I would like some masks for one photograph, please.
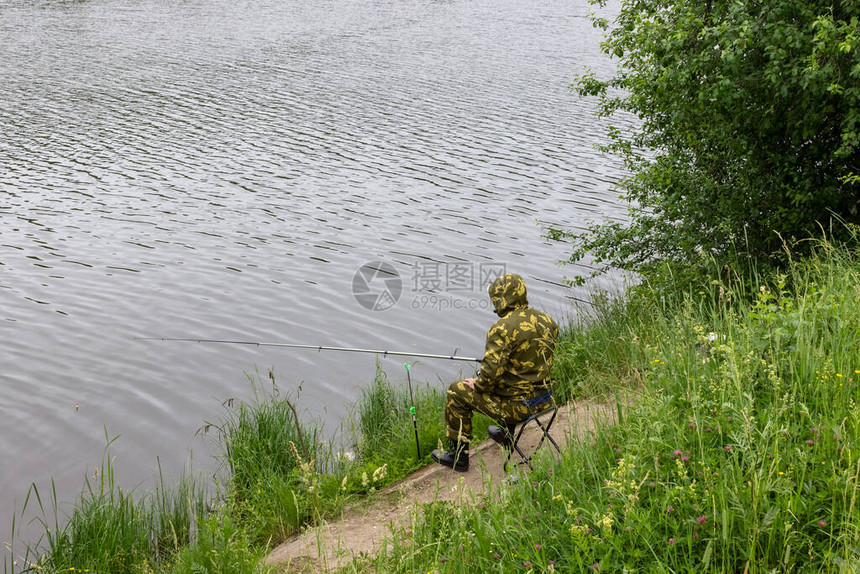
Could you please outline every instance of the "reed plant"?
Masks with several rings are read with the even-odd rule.
[[[576,321],[561,331],[556,348],[553,370],[553,390],[556,399],[561,405],[577,398],[606,398],[617,390],[617,381],[627,381],[636,373],[639,363],[635,345],[643,339],[653,337],[652,333],[664,319],[660,308],[641,298],[633,296],[623,297],[619,294],[595,293],[591,306],[579,309]]]
[[[429,461],[429,451],[434,448],[442,430],[442,399],[439,392],[428,385],[419,385],[415,390],[419,436],[422,447],[421,457],[416,453],[409,392],[406,387],[391,384],[379,366],[372,383],[366,388],[351,414],[354,424],[342,426],[353,433],[323,440],[320,428],[302,421],[293,399],[282,394],[271,370],[264,379],[259,373],[248,377],[254,389],[254,396],[247,401],[225,403],[227,414],[221,423],[204,427],[217,430],[218,441],[224,452],[223,500],[226,513],[241,526],[251,543],[260,546],[272,546],[306,526],[332,516],[351,503],[392,483]],[[346,449],[341,446],[350,443],[355,445]]]
[[[193,543],[183,546],[176,555],[174,561],[167,571],[173,574],[198,574],[202,572],[230,574],[256,574],[270,571],[263,562],[268,549],[265,545],[255,545],[250,541],[248,531],[227,514],[223,512],[210,514],[201,524]]]
[[[444,413],[447,386],[443,383],[436,385],[421,382],[415,386],[413,394],[415,399],[416,419],[414,424],[410,412],[411,401],[409,390],[405,385],[393,385],[378,365],[376,375],[371,385],[363,389],[353,417],[358,423],[358,452],[360,460],[372,466],[387,464],[389,480],[394,481],[429,463],[431,450],[442,447],[442,440],[445,435]],[[476,414],[473,421],[473,432],[477,441],[487,438],[487,427],[494,422],[482,415]],[[415,433],[416,427],[418,435],[417,446]]]
[[[222,452],[223,472],[217,472],[217,493],[188,472],[174,485],[166,483],[159,467],[159,479],[152,491],[136,493],[117,486],[111,452],[117,439],[106,436],[105,454],[100,468],[85,479],[85,488],[69,513],[61,515],[61,503],[53,489],[46,498],[34,484],[19,515],[22,519],[34,512],[44,531],[40,539],[25,548],[22,556],[10,554],[3,567],[6,573],[33,571],[62,572],[211,572],[234,573],[267,571],[261,560],[269,548],[306,525],[334,515],[348,503],[384,487],[429,461],[427,454],[434,446],[442,428],[442,398],[438,391],[425,384],[416,389],[422,456],[416,458],[408,388],[391,385],[380,369],[356,408],[358,436],[322,440],[319,428],[302,421],[293,399],[282,394],[270,370],[265,378],[258,372],[248,376],[254,395],[246,401],[225,400],[225,413],[221,422],[205,424],[201,430],[213,433]],[[335,454],[334,446],[351,440],[358,445],[358,457]]]
[[[566,340],[571,355],[560,355],[559,369],[578,378],[561,381],[576,389],[603,387],[615,394],[636,397],[622,401],[623,416],[612,426],[602,426],[570,444],[559,461],[542,456],[529,478],[496,489],[494,496],[478,505],[429,504],[410,528],[396,532],[376,559],[352,565],[353,569],[394,572],[436,571],[443,572],[855,572],[860,570],[860,267],[855,250],[820,242],[812,257],[792,263],[783,273],[730,282],[722,269],[698,288],[676,293],[649,291],[647,285],[631,291],[622,307],[608,300],[590,323],[572,327]]]
[[[345,464],[334,454],[333,441],[322,440],[321,428],[302,421],[292,398],[281,394],[273,372],[268,371],[268,386],[259,374],[248,377],[254,389],[254,396],[246,401],[225,403],[227,413],[222,423],[205,427],[217,429],[218,441],[223,450],[226,470],[223,480],[225,487],[224,501],[228,515],[242,526],[252,543],[261,546],[276,544],[307,524],[312,524],[342,508],[352,493],[345,488],[347,475],[355,464]]]
[[[38,505],[36,517],[43,527],[43,535],[37,542],[28,547],[18,565],[17,571],[30,570],[52,572],[106,572],[161,571],[169,568],[173,557],[191,541],[198,523],[204,515],[208,497],[206,485],[185,474],[174,487],[166,485],[159,471],[160,483],[154,491],[136,499],[133,493],[117,486],[110,448],[117,438],[109,438],[106,432],[107,444],[102,464],[85,481],[85,488],[65,521],[59,515],[60,502],[53,487],[49,499],[44,499],[36,486],[31,486],[21,513],[26,515],[29,505]],[[15,560],[6,565],[6,571],[16,571]]]
[[[184,475],[176,486],[165,483],[159,468],[159,480],[152,492],[136,493],[121,488],[115,483],[113,461],[108,452],[116,439],[108,439],[101,469],[86,479],[85,489],[68,515],[60,516],[61,504],[54,491],[46,501],[34,485],[21,512],[22,519],[35,505],[44,532],[40,540],[29,546],[20,560],[10,557],[3,570],[8,573],[31,570],[57,572],[265,572],[261,558],[269,548],[305,526],[335,515],[349,503],[359,501],[427,463],[443,431],[444,394],[426,383],[417,385],[415,392],[421,453],[417,456],[408,387],[392,385],[380,369],[354,409],[351,435],[322,440],[320,429],[302,420],[295,403],[296,399],[282,393],[271,370],[264,376],[257,371],[247,376],[254,392],[250,400],[225,400],[225,414],[218,423],[206,423],[200,430],[213,435],[221,453],[222,467],[216,474],[216,493],[199,481]],[[333,446],[351,442],[357,446],[337,453]],[[485,436],[486,420],[477,427]]]

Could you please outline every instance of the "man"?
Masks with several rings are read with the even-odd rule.
[[[520,275],[507,274],[494,281],[488,289],[495,312],[500,318],[490,329],[487,335],[485,352],[478,377],[453,383],[448,390],[445,410],[447,451],[434,450],[431,455],[436,462],[460,472],[468,471],[469,464],[469,443],[472,437],[471,417],[474,411],[482,413],[504,424],[506,428],[492,427],[488,429],[490,436],[504,446],[509,446],[514,425],[546,407],[546,402],[552,400],[550,392],[550,374],[558,331],[558,327],[550,316],[528,306],[525,283]]]

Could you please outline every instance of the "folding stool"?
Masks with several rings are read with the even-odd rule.
[[[555,420],[558,413],[558,406],[552,398],[550,406],[536,413],[521,421],[515,425],[514,436],[512,446],[506,449],[508,452],[507,457],[503,465],[503,470],[507,473],[507,467],[515,450],[521,458],[514,466],[526,464],[532,469],[531,458],[540,448],[547,439],[560,454],[561,451],[559,446],[550,434],[550,430]],[[527,455],[519,446],[519,442],[526,428],[532,421],[542,430],[542,435],[539,442],[532,451],[531,455]],[[547,423],[545,416],[550,415]]]

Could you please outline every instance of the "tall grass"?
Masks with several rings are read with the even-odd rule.
[[[391,384],[380,369],[354,409],[356,436],[321,440],[321,429],[302,421],[293,398],[282,394],[270,370],[265,378],[258,373],[247,376],[255,394],[247,401],[226,400],[224,417],[217,423],[207,423],[201,430],[212,432],[223,453],[216,493],[209,492],[204,484],[184,476],[176,486],[167,485],[161,476],[154,490],[140,494],[117,487],[109,450],[115,439],[109,439],[100,471],[86,479],[85,489],[69,514],[62,518],[55,492],[46,501],[34,485],[21,512],[22,518],[35,506],[44,531],[41,539],[29,547],[16,567],[13,557],[5,566],[5,572],[33,570],[56,572],[265,572],[261,559],[269,548],[304,527],[335,515],[349,503],[382,488],[429,462],[429,454],[443,432],[444,393],[426,384],[415,385],[415,401],[421,453],[416,452],[408,388]],[[336,453],[333,445],[353,440],[352,456]],[[486,421],[477,425],[485,435]]]
[[[417,418],[414,424],[410,412],[411,403],[409,389],[403,385],[394,386],[387,378],[384,372],[377,368],[377,373],[371,385],[364,389],[356,406],[354,419],[358,421],[358,452],[360,460],[371,465],[387,465],[388,475],[392,481],[401,478],[410,472],[429,463],[431,451],[440,446],[440,439],[445,436],[444,409],[446,398],[446,388],[425,384],[416,384],[413,390]],[[473,432],[478,440],[486,438],[486,428],[492,423],[487,417],[476,415],[473,422]],[[415,434],[416,427],[418,435],[417,442]]]
[[[561,346],[558,367],[562,383],[575,393],[598,389],[619,394],[633,392],[637,400],[627,403],[620,423],[602,428],[570,445],[559,462],[545,458],[528,480],[503,488],[480,508],[436,503],[428,506],[412,528],[395,534],[378,558],[365,565],[375,571],[506,572],[523,571],[680,572],[860,572],[860,265],[854,251],[822,243],[813,258],[793,263],[785,274],[728,283],[723,273],[696,289],[676,294],[637,289],[621,305],[607,301],[591,323],[573,328]]]
[[[324,465],[326,453],[319,443],[319,429],[303,425],[292,401],[281,393],[275,382],[273,373],[269,371],[270,391],[265,392],[259,376],[255,379],[249,376],[255,394],[251,400],[240,402],[234,406],[232,401],[228,401],[225,419],[217,428],[219,442],[224,448],[224,461],[227,467],[226,484],[226,501],[230,515],[246,529],[252,541],[261,545],[282,540],[321,509],[316,480],[318,465]]]
[[[182,477],[176,487],[169,487],[161,480],[158,490],[136,500],[131,493],[116,485],[109,449],[116,438],[110,439],[106,434],[107,445],[103,462],[92,477],[87,477],[85,487],[67,521],[61,522],[58,511],[60,505],[54,489],[46,502],[34,484],[28,494],[22,514],[26,514],[28,504],[38,505],[38,519],[44,528],[43,537],[27,550],[21,562],[24,568],[50,572],[126,572],[136,570],[160,570],[166,568],[180,549],[189,543],[197,524],[204,514],[207,497],[206,486],[187,476]]]
[[[429,454],[444,431],[443,418],[444,394],[427,384],[417,384],[414,390],[417,423],[412,424],[410,395],[406,386],[394,386],[378,367],[371,385],[365,388],[352,414],[356,436],[339,436],[323,441],[320,430],[301,422],[296,408],[289,398],[281,395],[272,372],[268,372],[269,390],[265,393],[259,376],[251,380],[255,387],[254,399],[234,405],[228,404],[228,417],[217,427],[219,442],[223,445],[228,472],[225,504],[228,512],[243,528],[252,542],[259,545],[272,545],[286,538],[304,526],[334,515],[361,495],[375,492],[429,462]],[[337,451],[334,446],[350,439],[356,444],[346,451]],[[420,457],[416,448],[415,427],[419,432]],[[485,436],[487,423],[479,424]]]

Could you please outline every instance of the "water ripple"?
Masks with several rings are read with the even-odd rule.
[[[618,164],[593,149],[603,132],[588,101],[575,98],[567,86],[586,63],[605,73],[610,65],[597,54],[598,33],[585,18],[588,7],[563,0],[387,3],[275,0],[119,4],[115,1],[0,0],[0,125],[0,330],[7,436],[2,453],[19,464],[2,467],[4,516],[32,480],[56,475],[63,499],[80,488],[81,470],[98,465],[105,429],[121,435],[124,471],[135,485],[153,473],[156,455],[167,469],[181,467],[199,425],[218,416],[221,399],[251,394],[243,372],[274,367],[284,389],[302,388],[301,403],[331,431],[375,372],[375,357],[144,343],[137,336],[193,336],[408,349],[478,355],[492,315],[487,309],[443,310],[423,307],[415,271],[424,266],[501,264],[528,277],[531,299],[561,317],[569,312],[568,298],[586,298],[584,291],[567,289],[556,263],[567,256],[566,247],[546,242],[537,221],[582,230],[586,219],[623,219],[624,211],[611,188],[621,175]],[[383,313],[368,312],[352,297],[352,277],[362,264],[376,260],[391,261],[403,278],[404,292],[397,306]],[[465,293],[436,289],[449,303],[485,300],[483,285]],[[425,365],[430,381],[458,376],[462,365]],[[400,362],[382,361],[394,381],[403,378]]]

